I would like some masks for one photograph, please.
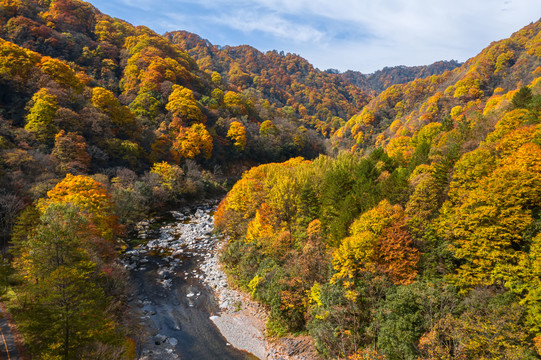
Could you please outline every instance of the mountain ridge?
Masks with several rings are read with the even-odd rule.
[[[81,0],[0,0],[0,239],[4,248],[13,247],[9,285],[16,295],[9,304],[32,353],[39,358],[56,358],[79,352],[88,358],[136,356],[136,328],[125,316],[124,274],[115,262],[127,233],[141,220],[204,197],[221,195],[242,174],[214,215],[217,228],[229,237],[222,258],[233,282],[271,309],[267,330],[278,338],[292,332],[309,332],[320,352],[328,357],[397,359],[480,358],[538,359],[541,355],[540,305],[541,251],[540,223],[541,183],[541,20],[524,27],[509,38],[494,42],[463,64],[441,62],[433,68],[387,68],[371,79],[347,73],[369,83],[365,91],[340,74],[318,70],[301,56],[274,51],[263,53],[250,46],[218,47],[196,35],[180,31],[161,36],[145,26],[136,26],[104,14]],[[77,323],[58,322],[60,299],[74,301],[82,313]],[[399,84],[401,78],[446,69],[441,73]],[[72,285],[69,299],[58,289],[69,280]],[[66,258],[50,252],[58,245],[64,246]],[[76,335],[76,343],[64,340],[65,331]]]

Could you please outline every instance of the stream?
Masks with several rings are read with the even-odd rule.
[[[138,233],[137,238],[131,242],[135,245],[125,252],[121,262],[129,272],[132,291],[129,301],[131,311],[137,317],[140,337],[137,341],[138,360],[158,359],[163,360],[175,359],[190,360],[221,359],[225,360],[258,359],[253,355],[235,348],[226,341],[210,318],[219,313],[220,306],[211,289],[204,283],[205,275],[201,268],[206,259],[211,259],[219,240],[213,235],[213,222],[212,213],[215,208],[214,203],[185,208],[171,212],[169,219],[159,221],[151,220],[138,223],[136,227]]]

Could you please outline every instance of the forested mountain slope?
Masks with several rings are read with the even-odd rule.
[[[237,176],[252,164],[286,160],[293,156],[312,158],[324,151],[323,137],[307,126],[281,104],[276,104],[254,94],[243,92],[221,79],[220,74],[203,71],[186,51],[146,27],[132,25],[104,14],[87,3],[79,0],[1,0],[0,6],[0,213],[2,250],[11,249],[0,270],[11,286],[7,302],[31,353],[38,358],[111,358],[130,357],[134,350],[135,329],[125,315],[124,270],[115,262],[124,237],[136,221],[174,205],[224,191],[224,179]]]
[[[434,75],[424,79],[419,79],[406,84],[399,84],[392,86],[377,96],[358,114],[349,119],[344,127],[338,130],[333,137],[334,144],[340,148],[382,146],[392,141],[396,143],[405,142],[426,125],[434,121],[448,126],[455,122],[458,116],[470,112],[483,112],[486,105],[490,104],[486,112],[492,107],[504,100],[506,93],[529,84],[539,76],[540,61],[538,56],[539,46],[538,23],[534,23],[519,31],[509,38],[493,43],[474,58],[470,59],[460,67],[440,75]]]
[[[329,136],[346,120],[360,110],[371,98],[367,92],[344,80],[340,75],[328,73],[316,69],[307,61],[298,55],[274,51],[263,53],[250,46],[221,47],[213,44],[195,34],[183,31],[177,31],[164,35],[183,48],[194,58],[201,69],[218,72],[222,78],[242,93],[254,94],[280,107],[282,111],[300,119],[306,124],[317,129],[325,136]]]
[[[223,258],[229,272],[239,285],[272,310],[266,328],[277,337],[289,332],[308,331],[323,354],[331,358],[369,359],[541,359],[541,226],[541,20],[522,29],[508,39],[495,42],[457,69],[401,85],[394,85],[381,93],[333,135],[336,157],[321,156],[311,162],[300,158],[253,168],[233,187],[216,212],[215,223],[229,240]]]
[[[236,283],[270,308],[269,334],[279,336],[288,332],[309,331],[323,354],[330,357],[408,359],[539,358],[541,340],[540,273],[541,137],[540,133],[541,55],[540,21],[526,27],[507,39],[494,43],[458,68],[404,84],[393,85],[374,96],[336,74],[319,71],[297,55],[272,52],[264,54],[250,47],[217,47],[193,34],[178,32],[162,35],[108,16],[81,0],[0,0],[0,190],[2,245],[12,247],[0,265],[1,281],[10,286],[4,298],[35,358],[134,358],[136,326],[126,317],[125,273],[116,260],[128,230],[139,219],[182,202],[223,191],[225,177],[237,175],[254,165],[233,188],[216,212],[216,225],[228,238],[223,260]],[[317,156],[325,151],[325,137],[330,137],[336,157]],[[389,84],[382,71],[383,88]]]
[[[121,20],[104,15],[87,3],[76,0],[61,0],[52,2],[30,1],[6,1],[2,2],[0,29],[2,52],[0,103],[3,121],[2,134],[4,159],[14,150],[47,156],[56,153],[55,137],[63,130],[62,139],[76,137],[87,163],[78,167],[79,172],[95,172],[110,168],[125,167],[138,171],[148,170],[153,163],[164,161],[181,164],[190,159],[210,169],[219,164],[225,166],[245,161],[252,163],[281,160],[297,155],[312,157],[324,150],[321,139],[287,110],[254,94],[237,92],[236,87],[222,81],[218,73],[204,72],[185,51],[147,28],[133,26]],[[41,108],[45,101],[49,107]],[[9,160],[8,174],[12,168]]]

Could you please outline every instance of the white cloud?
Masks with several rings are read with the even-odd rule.
[[[194,32],[210,39],[220,39],[220,45],[247,43],[261,50],[272,49],[284,50],[298,53],[321,68],[334,67],[343,70],[350,68],[364,72],[373,71],[386,65],[415,64],[426,64],[443,59],[456,59],[462,61],[475,55],[492,41],[507,37],[531,21],[537,21],[541,12],[541,0],[331,0],[93,0],[98,3],[103,1],[121,3],[131,9],[140,8],[145,24],[159,31],[186,30]],[[239,40],[239,32],[245,37]],[[110,14],[121,18],[121,14]]]
[[[289,21],[275,14],[260,14],[253,11],[241,10],[214,18],[214,21],[228,26],[234,29],[249,33],[256,31],[265,33],[274,37],[291,40],[300,43],[305,42],[318,43],[324,39],[325,34],[311,26],[307,25],[299,24]]]

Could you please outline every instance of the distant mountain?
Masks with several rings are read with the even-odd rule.
[[[363,74],[356,71],[348,70],[340,75],[349,82],[362,89],[369,92],[372,91],[378,94],[393,85],[406,83],[418,79],[425,78],[429,76],[442,74],[446,71],[450,71],[460,66],[462,64],[454,60],[449,61],[439,61],[430,65],[422,66],[415,66],[411,67],[405,66],[386,67],[371,74]]]

